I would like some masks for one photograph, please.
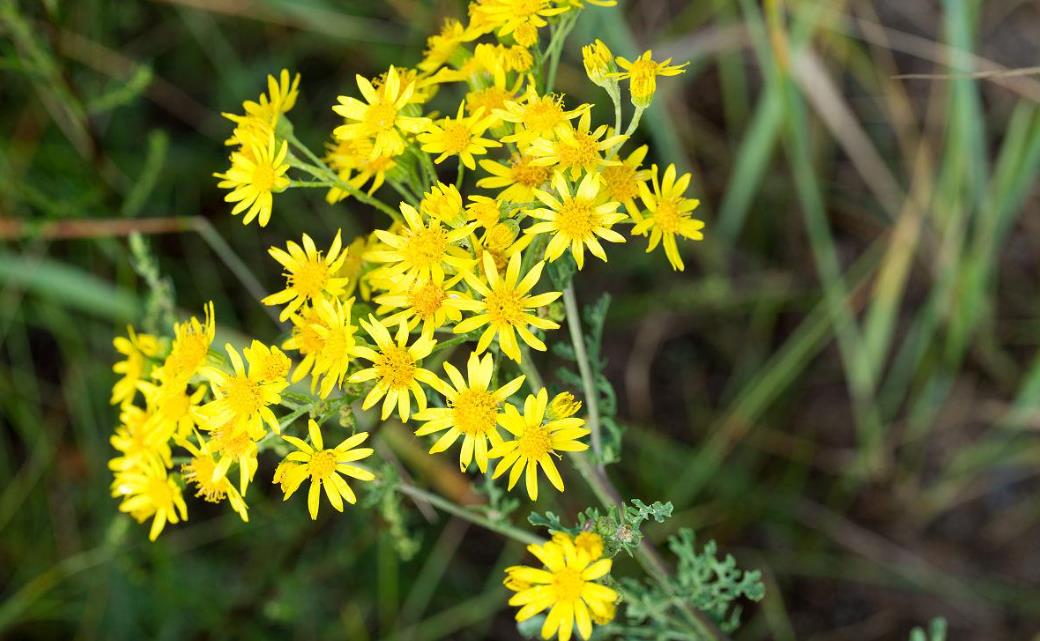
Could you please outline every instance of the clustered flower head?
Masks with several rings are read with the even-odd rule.
[[[685,67],[644,54],[629,62],[597,39],[581,51],[586,74],[615,103],[615,123],[596,122],[591,104],[579,104],[551,88],[563,37],[585,5],[614,6],[613,0],[473,0],[465,20],[450,19],[428,40],[424,56],[414,67],[393,66],[374,76],[357,75],[330,109],[338,120],[321,156],[297,141],[287,115],[297,101],[300,79],[286,71],[268,78],[267,91],[226,117],[233,123],[229,169],[216,175],[234,214],[266,226],[272,218],[274,195],[294,186],[325,187],[327,203],[377,209],[391,218],[388,227],[348,238],[345,231],[308,233],[267,250],[285,283],[259,302],[277,309],[283,337],[277,345],[254,341],[214,351],[215,325],[212,303],[203,318],[177,323],[167,337],[133,330],[114,344],[121,355],[111,401],[121,406],[121,423],[112,439],[113,494],[122,500],[120,508],[140,521],[152,519],[151,538],[188,516],[183,489],[208,502],[224,502],[248,521],[247,494],[265,450],[288,451],[271,476],[288,500],[308,479],[307,508],[316,519],[323,494],[336,511],[358,499],[349,481],[374,482],[379,474],[364,463],[374,452],[363,444],[370,432],[343,433],[329,449],[331,408],[375,409],[380,419],[411,423],[434,455],[456,451],[461,471],[486,473],[537,500],[542,477],[557,491],[564,491],[564,455],[589,449],[581,402],[567,391],[553,396],[529,370],[532,351],[546,351],[562,319],[560,294],[572,272],[608,258],[608,248],[646,235],[648,252],[661,245],[673,269],[684,269],[679,240],[701,240],[703,223],[692,216],[700,201],[686,195],[692,177],[645,163],[648,146],[624,150],[656,91],[656,77],[680,74]],[[546,568],[509,567],[506,580],[521,620],[547,610],[542,637],[590,637],[593,623],[610,621],[618,594],[600,582],[611,570],[598,535],[556,533],[550,542],[528,548]],[[622,132],[622,80],[636,111]],[[308,385],[313,402],[299,401]]]

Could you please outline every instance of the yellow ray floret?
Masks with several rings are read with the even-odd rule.
[[[263,298],[262,303],[266,305],[284,305],[279,318],[284,323],[303,303],[313,303],[326,297],[335,298],[343,292],[348,279],[336,276],[347,257],[347,252],[342,250],[341,235],[338,231],[328,251],[323,257],[308,234],[303,234],[302,239],[303,247],[293,241],[287,241],[287,251],[274,247],[269,248],[269,254],[285,268],[286,287],[281,291]]]
[[[406,203],[401,203],[400,208],[406,224],[398,233],[376,229],[375,235],[388,248],[368,251],[363,258],[368,261],[387,264],[385,276],[406,286],[418,280],[425,281],[436,275],[442,277],[446,271],[458,271],[467,266],[471,261],[467,253],[456,244],[470,234],[477,225],[471,224],[455,229],[446,228],[440,220],[431,218],[424,222],[423,218],[415,208]]]
[[[414,417],[426,423],[416,431],[416,435],[421,436],[444,432],[430,449],[430,453],[443,452],[454,444],[461,435],[463,441],[459,457],[460,470],[465,471],[474,459],[481,474],[487,470],[489,445],[494,448],[503,441],[496,425],[504,416],[501,411],[502,404],[520,389],[525,377],[518,376],[496,390],[490,388],[495,368],[491,354],[485,354],[482,359],[475,353],[471,353],[468,361],[466,379],[451,363],[445,362],[444,368],[451,384],[439,386],[446,398],[448,406],[443,408],[429,408]]]
[[[196,485],[196,496],[212,503],[220,503],[226,499],[234,510],[244,522],[248,522],[248,508],[242,496],[226,476],[213,476],[217,465],[211,445],[199,433],[194,432],[197,444],[185,439],[178,443],[190,452],[192,459],[181,466],[181,474],[187,484]]]
[[[149,533],[149,539],[154,541],[163,530],[167,522],[175,524],[188,518],[187,509],[179,485],[168,476],[166,468],[157,460],[149,460],[133,468],[117,473],[111,487],[112,497],[123,498],[118,508],[122,512],[128,513],[140,523],[152,517],[152,523]]]
[[[357,75],[356,80],[365,102],[353,97],[338,96],[339,104],[333,107],[334,111],[345,118],[346,123],[334,129],[336,139],[347,140],[368,138],[374,141],[370,156],[397,155],[404,151],[406,145],[402,134],[414,134],[425,129],[429,122],[427,118],[409,114],[407,108],[416,89],[415,80],[405,80],[395,67],[391,66],[384,80],[377,89],[365,76]]]
[[[124,405],[132,402],[136,394],[138,382],[151,373],[152,367],[151,359],[158,356],[163,344],[158,337],[149,334],[137,333],[132,326],[127,326],[127,337],[116,337],[113,341],[113,345],[116,351],[127,358],[113,364],[113,372],[123,375],[112,387],[111,403]]]
[[[371,362],[372,366],[361,370],[350,376],[349,383],[377,382],[365,398],[362,407],[367,410],[383,399],[381,414],[382,421],[388,419],[396,407],[402,421],[407,421],[411,414],[411,400],[413,396],[420,412],[427,407],[426,395],[420,384],[439,385],[440,381],[436,374],[419,366],[419,362],[431,353],[437,341],[427,337],[421,336],[408,346],[408,327],[404,321],[399,324],[396,337],[392,338],[385,326],[371,314],[367,320],[360,320],[361,325],[375,343],[376,348],[360,345],[355,347],[354,354]]]
[[[644,183],[640,185],[641,199],[647,211],[641,215],[632,231],[636,235],[645,235],[649,233],[647,252],[651,251],[661,242],[673,269],[681,271],[685,268],[676,243],[676,236],[694,240],[702,240],[705,222],[692,218],[692,213],[700,204],[700,200],[685,198],[685,192],[692,176],[688,173],[677,179],[675,166],[671,163],[664,172],[662,179],[658,182],[658,169],[655,164],[652,169],[652,190]]]
[[[426,131],[417,135],[423,151],[433,154],[439,154],[433,161],[438,164],[450,157],[457,156],[464,166],[473,171],[476,167],[475,156],[486,154],[489,148],[501,147],[501,142],[482,137],[495,118],[484,116],[484,112],[481,108],[471,116],[464,116],[465,102],[463,101],[459,106],[456,118],[447,117],[429,125]]]
[[[270,220],[273,202],[272,194],[284,191],[290,184],[289,178],[285,175],[289,167],[287,160],[288,144],[284,140],[279,144],[272,132],[265,137],[257,137],[244,141],[242,149],[231,153],[231,168],[225,174],[215,173],[215,177],[222,178],[217,187],[231,190],[225,197],[225,201],[237,203],[232,210],[232,216],[244,212],[243,224],[248,224],[257,218],[261,227],[265,227]]]

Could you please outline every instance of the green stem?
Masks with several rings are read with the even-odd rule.
[[[456,504],[440,496],[406,483],[398,481],[393,489],[401,493],[426,502],[447,513],[470,522],[474,524],[507,537],[524,544],[540,544],[546,542],[541,538],[523,530],[502,522],[492,520],[484,515]]]
[[[457,178],[455,184],[456,189],[461,190],[463,182],[464,176],[465,167],[460,156],[458,164]]]
[[[568,327],[582,381],[588,417],[587,423],[591,433],[592,449],[598,466],[602,467],[602,446],[600,416],[598,404],[598,396],[582,330],[582,324],[572,281],[565,289],[563,295]]]

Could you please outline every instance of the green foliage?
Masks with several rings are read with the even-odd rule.
[[[662,632],[672,628],[671,618],[665,612],[679,604],[687,604],[708,615],[722,631],[729,633],[736,630],[740,623],[741,608],[738,602],[742,599],[760,601],[765,593],[760,571],[741,571],[731,555],[719,560],[715,541],[708,541],[699,554],[694,547],[695,539],[693,531],[685,528],[669,539],[669,548],[678,560],[675,577],[667,579],[665,584],[650,580],[623,579],[619,582],[626,605],[625,613],[629,623],[643,626],[648,625]]]
[[[916,627],[911,630],[909,637],[909,641],[946,641],[947,633],[947,623],[944,617],[936,617],[930,621],[927,631],[920,627]]]
[[[649,505],[638,499],[633,499],[627,504],[620,507],[614,506],[603,513],[596,507],[591,507],[578,514],[577,524],[569,527],[563,523],[558,515],[552,512],[532,513],[528,516],[528,521],[532,526],[545,528],[552,532],[566,532],[573,535],[583,531],[594,531],[604,539],[605,551],[606,556],[614,556],[622,551],[632,555],[638,547],[643,538],[641,527],[650,520],[660,523],[671,517],[673,507],[670,502],[662,503],[656,501]]]
[[[173,285],[169,279],[162,276],[158,262],[149,249],[146,241],[140,234],[134,233],[129,237],[129,245],[131,253],[131,264],[136,272],[143,278],[148,288],[148,295],[145,301],[145,309],[141,324],[148,333],[161,335],[169,331],[175,321]]]

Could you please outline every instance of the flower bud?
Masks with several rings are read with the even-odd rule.
[[[617,86],[617,80],[608,75],[615,71],[615,67],[612,53],[605,43],[597,39],[592,43],[582,47],[582,57],[587,76],[595,84],[601,87]]]
[[[547,413],[550,420],[556,420],[572,416],[580,410],[582,405],[581,401],[576,400],[573,394],[569,392],[562,392],[553,398],[548,408]]]

